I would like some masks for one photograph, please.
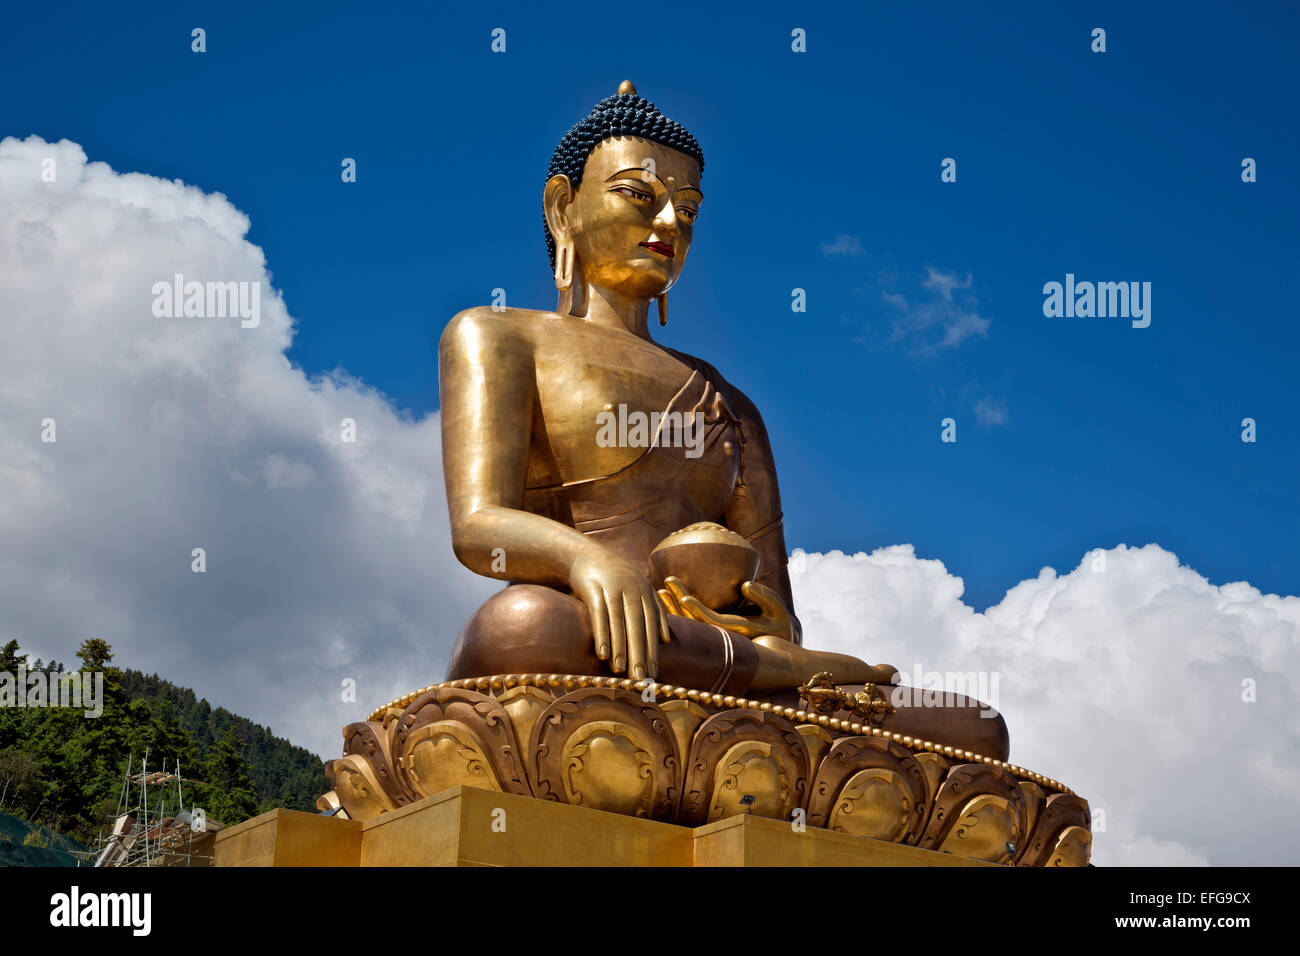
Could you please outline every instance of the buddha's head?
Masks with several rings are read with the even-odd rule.
[[[703,197],[699,187],[704,158],[694,137],[679,124],[665,117],[652,103],[638,96],[630,81],[623,82],[617,95],[601,100],[587,117],[568,131],[552,154],[544,194],[545,227],[549,254],[563,306],[579,307],[584,284],[594,285],[635,299],[651,299],[666,293],[680,273],[689,252],[693,227]]]

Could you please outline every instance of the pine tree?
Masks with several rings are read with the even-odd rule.
[[[101,639],[86,639],[76,654],[82,661],[81,670],[90,672],[103,671],[105,667],[113,658],[113,652],[109,643]]]
[[[233,723],[227,726],[225,731],[214,747],[208,759],[206,773],[208,790],[206,810],[209,816],[225,824],[237,823],[252,816],[258,810],[258,802],[253,786],[246,773],[241,753],[241,744]]]
[[[19,667],[26,662],[28,655],[19,651],[19,642],[15,639],[11,639],[0,648],[0,672],[16,673]]]

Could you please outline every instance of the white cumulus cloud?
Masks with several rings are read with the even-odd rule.
[[[37,655],[76,664],[72,653],[87,636],[109,639],[121,664],[161,674],[328,757],[340,752],[339,728],[391,697],[441,678],[452,639],[473,608],[498,586],[461,568],[451,551],[442,480],[438,415],[404,420],[381,394],[342,373],[310,381],[284,357],[295,329],[260,248],[246,241],[250,221],[221,194],[88,161],[78,144],[30,139],[0,141],[0,306],[5,342],[0,358],[0,631]],[[178,273],[190,281],[261,282],[261,320],[256,328],[242,328],[240,318],[158,318],[152,313],[153,285]],[[356,443],[341,441],[343,419],[356,420]],[[342,701],[342,681],[357,681],[357,703]],[[195,547],[206,552],[206,573],[190,570]],[[41,441],[46,419],[53,419],[56,442]]]
[[[1090,552],[1075,569],[1059,576],[1051,567],[1012,588],[1000,603],[980,613],[960,601],[965,585],[938,561],[918,558],[910,545],[882,548],[868,555],[794,553],[790,564],[796,604],[809,646],[845,652],[914,673],[985,671],[997,676],[995,703],[1011,728],[1012,761],[1065,782],[1103,813],[1105,831],[1096,835],[1094,860],[1098,865],[1289,864],[1300,854],[1300,830],[1292,820],[1300,789],[1300,597],[1263,594],[1243,581],[1216,586],[1158,545]]]

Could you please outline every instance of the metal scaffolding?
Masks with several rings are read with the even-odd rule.
[[[169,771],[164,760],[163,769],[150,772],[148,768],[149,753],[147,749],[138,772],[133,773],[133,755],[129,757],[117,808],[108,834],[101,832],[94,851],[86,857],[96,867],[165,866],[212,866],[215,835],[223,825],[207,819],[202,810],[186,805],[179,759],[174,763],[174,770]]]

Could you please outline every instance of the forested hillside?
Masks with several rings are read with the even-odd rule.
[[[193,691],[136,670],[111,667],[112,649],[105,641],[91,639],[78,652],[81,673],[104,673],[103,714],[89,719],[81,708],[0,706],[0,809],[86,842],[93,841],[116,808],[129,758],[136,771],[147,748],[151,769],[173,769],[178,758],[183,777],[195,783],[186,786],[187,802],[203,807],[211,818],[229,825],[278,806],[313,811],[315,798],[329,789],[319,757],[272,734],[270,730],[197,697]],[[52,676],[65,672],[62,662],[29,661],[14,640],[0,647],[0,673],[17,674],[20,666]]]

